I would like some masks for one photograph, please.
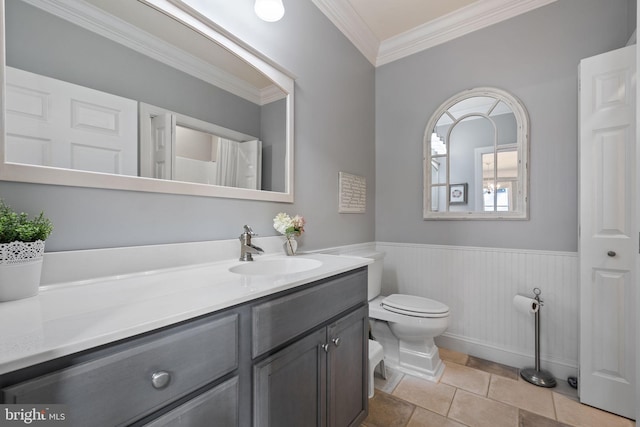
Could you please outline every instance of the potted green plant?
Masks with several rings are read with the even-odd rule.
[[[45,241],[49,236],[53,228],[51,221],[45,217],[42,212],[31,220],[26,213],[18,213],[13,210],[0,199],[0,302],[16,300],[33,296],[38,293],[44,252]]]

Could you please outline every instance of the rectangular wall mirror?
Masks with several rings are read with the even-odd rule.
[[[2,133],[0,179],[37,183],[287,202],[293,202],[293,78],[274,63],[259,55],[180,0],[1,0],[4,6],[2,35],[6,62],[2,64],[4,129]]]

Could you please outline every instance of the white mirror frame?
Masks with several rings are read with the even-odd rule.
[[[529,122],[528,114],[522,103],[511,94],[503,90],[491,87],[481,87],[463,91],[446,100],[435,112],[431,117],[425,129],[423,144],[423,219],[428,220],[436,219],[457,220],[529,220],[528,194],[529,190]],[[518,174],[520,183],[520,192],[518,196],[522,207],[519,211],[507,212],[457,211],[435,212],[431,210],[432,200],[431,181],[432,177],[431,170],[431,134],[441,116],[453,106],[459,102],[472,97],[491,97],[503,102],[511,108],[517,123]],[[447,195],[450,183],[447,178]]]
[[[286,129],[285,192],[277,192],[220,186],[149,178],[118,175],[7,162],[5,151],[6,96],[5,91],[6,80],[5,19],[4,6],[5,0],[0,0],[0,88],[0,180],[57,185],[189,195],[293,203],[294,199],[294,119],[293,115],[294,95],[294,79],[279,67],[225,30],[198,14],[178,0],[138,0],[154,7],[195,30],[227,49],[264,74],[286,93]]]

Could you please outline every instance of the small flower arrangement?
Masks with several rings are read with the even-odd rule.
[[[288,250],[289,253],[294,254],[296,249],[292,240],[294,236],[300,236],[304,231],[304,227],[306,223],[304,217],[296,214],[292,219],[288,214],[280,212],[274,218],[273,223],[274,229],[285,236],[287,240]]]

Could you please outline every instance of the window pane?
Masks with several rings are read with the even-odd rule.
[[[498,180],[517,179],[518,175],[518,153],[514,149],[509,151],[499,151],[497,156],[498,158]]]
[[[431,193],[431,208],[433,212],[446,212],[446,186],[432,186]]]
[[[431,161],[432,166],[431,183],[434,184],[446,184],[446,179],[447,175],[446,170],[446,157],[433,157]]]

